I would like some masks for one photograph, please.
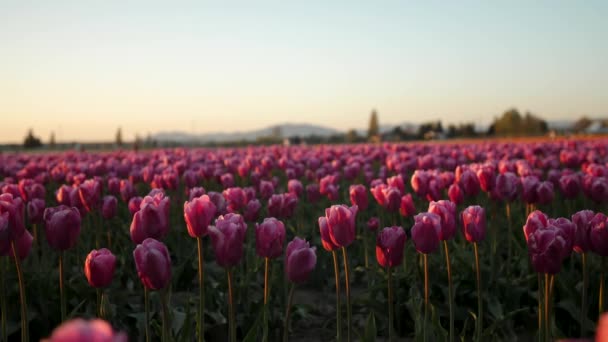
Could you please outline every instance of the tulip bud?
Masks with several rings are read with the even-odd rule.
[[[354,240],[356,236],[356,231],[355,227],[356,215],[358,210],[357,206],[348,207],[345,205],[334,205],[326,209],[325,214],[330,237],[332,241],[336,246],[345,247],[351,244]]]
[[[132,241],[137,244],[141,243],[147,238],[161,239],[165,237],[169,230],[169,198],[160,193],[153,196],[147,196],[143,199],[140,205],[140,210],[135,213],[130,228],[130,233]]]
[[[462,188],[457,184],[451,184],[448,190],[448,196],[452,202],[458,205],[462,203],[464,201],[464,197]]]
[[[131,213],[131,216],[136,215],[134,214],[140,210],[140,206],[143,199],[141,197],[137,196],[136,196],[134,197],[133,197],[129,200],[128,205],[129,212]]]
[[[208,230],[218,265],[227,268],[237,265],[240,261],[242,257],[247,227],[241,215],[230,213],[216,218],[215,226],[209,226]]]
[[[216,212],[216,207],[207,195],[202,195],[201,197],[195,198],[189,202],[184,202],[184,217],[186,222],[189,235],[194,238],[202,237],[207,235],[207,229],[214,217]]]
[[[399,211],[402,216],[407,217],[412,216],[416,214],[416,210],[413,201],[411,194],[407,194],[401,197],[401,198]]]
[[[166,246],[161,242],[152,238],[146,238],[140,245],[139,243],[133,252],[138,275],[142,283],[147,289],[156,290],[164,289],[168,286],[171,279],[171,259]]]
[[[275,258],[281,255],[283,251],[283,246],[285,239],[285,228],[283,223],[275,218],[272,217],[264,219],[263,223],[256,225],[256,251],[258,256],[265,258]]]
[[[416,249],[419,253],[428,254],[436,251],[439,246],[441,230],[441,218],[435,214],[426,212],[418,214],[414,218],[415,222],[411,230],[411,237]]]
[[[97,208],[102,193],[101,184],[95,180],[91,179],[86,181],[78,187],[78,193],[81,201],[88,213]]]
[[[99,250],[92,250],[87,256],[84,267],[84,273],[90,285],[95,288],[102,288],[107,287],[111,284],[115,269],[116,262],[116,258],[106,247]]]
[[[115,197],[111,195],[107,195],[109,196],[104,196],[102,203],[102,214],[103,218],[107,219],[111,219],[116,216],[118,203],[116,197]]]
[[[350,186],[349,190],[349,194],[350,200],[352,205],[355,205],[362,210],[366,210],[368,206],[369,202],[368,201],[367,190],[364,185],[359,184],[355,184]]]
[[[463,227],[463,232],[467,241],[472,242],[478,242],[482,241],[485,237],[486,227],[486,220],[485,211],[482,207],[478,206],[469,206],[461,212],[461,216]]]
[[[591,229],[590,233],[591,249],[597,254],[603,257],[608,256],[608,224],[607,222],[608,218],[602,213],[597,213],[590,222]]]
[[[57,207],[46,208],[43,217],[45,224],[45,231],[47,240],[50,246],[57,250],[63,251],[74,247],[80,234],[81,226],[81,217],[77,208],[61,205]]]
[[[591,221],[595,215],[592,210],[583,210],[576,213],[572,216],[572,221],[575,226],[575,236],[573,248],[577,253],[586,253],[591,247],[590,235],[591,229]]]
[[[115,342],[128,342],[128,336],[124,333],[116,333],[112,330],[112,326],[107,322],[100,319],[96,319],[89,321],[79,318],[77,318],[66,322],[55,328],[49,339],[43,341],[52,342],[88,342],[92,341]]]
[[[454,237],[456,230],[456,205],[449,201],[443,200],[435,202],[434,201],[429,204],[428,212],[436,214],[441,218],[441,229],[440,240],[448,240]]]
[[[262,207],[261,202],[257,199],[253,199],[248,202],[248,203],[245,208],[243,215],[246,222],[254,222],[258,220],[259,214]]]
[[[405,243],[407,237],[402,227],[396,226],[386,227],[378,234],[376,244],[376,257],[379,264],[383,267],[392,267],[399,266],[402,262]]]
[[[38,198],[34,198],[28,202],[26,207],[27,211],[28,219],[31,224],[38,224],[42,222],[44,210],[45,210],[46,204],[44,200]]]
[[[316,265],[316,247],[311,248],[309,244],[306,240],[295,237],[287,246],[285,260],[285,271],[290,282],[297,283],[301,283],[307,280],[310,274],[314,269]]]

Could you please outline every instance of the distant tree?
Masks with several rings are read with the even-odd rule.
[[[24,140],[23,146],[27,149],[32,148],[37,148],[43,145],[41,141],[38,137],[34,136],[33,131],[32,129],[29,129],[28,133],[25,139]]]
[[[522,116],[517,109],[513,108],[503,113],[502,117],[495,119],[493,126],[494,134],[501,136],[511,136],[534,135],[546,134],[548,128],[547,122],[535,116],[529,112],[527,112]]]
[[[272,131],[271,135],[273,138],[280,139],[282,138],[282,130],[280,125],[279,125],[272,127]]]
[[[56,144],[55,134],[54,131],[52,131],[49,139],[49,146],[50,148],[54,148]]]
[[[116,133],[115,140],[116,145],[118,146],[122,146],[123,142],[122,135],[122,131],[120,127],[119,127]]]
[[[573,130],[576,132],[581,132],[587,129],[592,124],[592,120],[585,116],[582,117],[574,123]]]
[[[348,130],[345,136],[345,141],[348,143],[354,143],[360,141],[360,138],[356,130],[355,129],[352,129]]]
[[[379,133],[379,129],[378,116],[376,110],[374,109],[371,114],[368,131],[368,138],[378,137]]]

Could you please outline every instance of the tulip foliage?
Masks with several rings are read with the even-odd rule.
[[[593,337],[595,327],[606,306],[608,267],[608,145],[604,139],[451,143],[369,144],[321,146],[268,146],[208,149],[159,149],[143,151],[16,153],[0,153],[0,340],[61,340],[61,336],[108,336],[106,340],[188,341],[367,340],[544,340]]]

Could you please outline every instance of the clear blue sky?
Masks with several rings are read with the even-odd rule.
[[[165,2],[105,1],[0,1],[0,115],[3,132],[0,142],[21,142],[29,126],[46,141],[51,131],[55,131],[59,140],[111,140],[120,125],[126,138],[164,130],[195,132],[245,130],[286,122],[307,122],[341,129],[366,127],[372,107],[378,110],[381,124],[441,119],[445,122],[473,121],[486,124],[509,107],[529,110],[548,119],[588,116],[608,116],[608,1],[487,1],[469,2],[349,1],[328,3],[324,1]]]

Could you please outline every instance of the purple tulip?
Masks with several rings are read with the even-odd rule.
[[[81,228],[81,217],[78,208],[61,205],[57,207],[46,208],[43,217],[45,224],[45,230],[47,241],[52,248],[62,251],[72,248],[77,243]]]
[[[184,216],[189,235],[194,238],[199,238],[207,235],[207,229],[214,217],[216,212],[216,208],[214,204],[207,195],[203,195],[188,202],[184,202]]]
[[[316,265],[316,248],[310,246],[306,240],[296,237],[287,245],[285,257],[285,270],[288,280],[293,283],[302,283],[306,281]]]
[[[87,256],[84,267],[84,272],[90,286],[96,288],[102,288],[107,287],[111,284],[115,270],[116,262],[116,258],[106,247],[99,250],[92,250]]]
[[[244,240],[246,235],[247,227],[241,215],[230,213],[217,218],[214,226],[209,226],[208,231],[216,258],[216,262],[221,266],[225,268],[229,268],[238,264],[242,257],[244,246]]]
[[[283,223],[275,218],[272,217],[264,219],[263,223],[256,225],[256,251],[258,256],[265,258],[275,258],[281,255],[283,251],[283,246],[285,239],[285,228]]]
[[[166,246],[161,242],[152,238],[146,238],[140,245],[139,243],[133,252],[138,275],[142,283],[147,289],[154,290],[164,289],[168,286],[171,279],[171,259]]]
[[[441,217],[435,214],[426,212],[414,216],[415,222],[411,230],[411,237],[415,247],[418,252],[424,254],[428,254],[436,251],[439,246],[441,231]]]
[[[407,237],[402,227],[396,226],[386,227],[378,234],[376,242],[376,257],[379,264],[383,267],[393,267],[398,266],[402,263],[404,247]]]

